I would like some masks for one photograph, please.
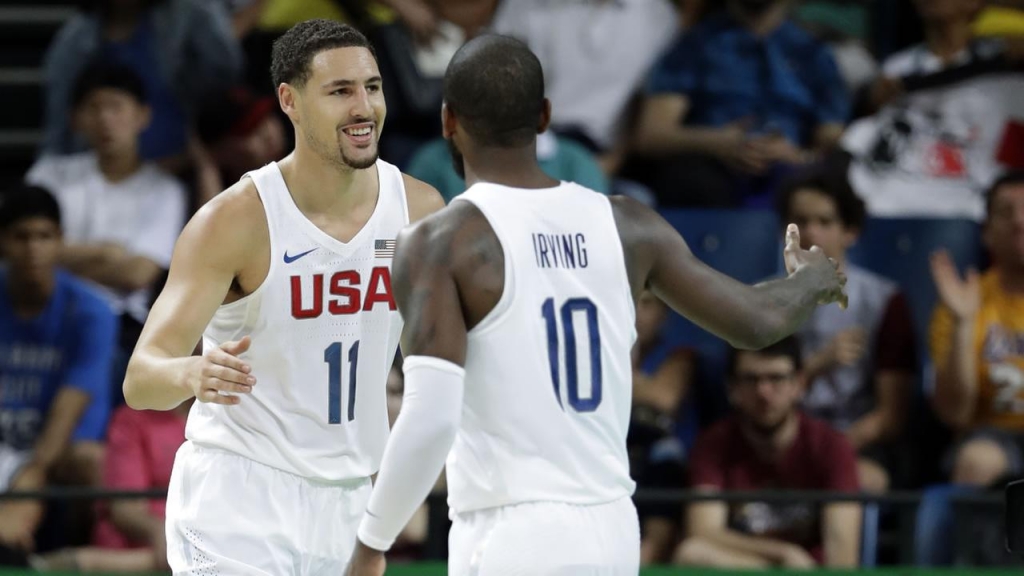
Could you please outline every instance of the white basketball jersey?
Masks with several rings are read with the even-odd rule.
[[[631,350],[635,337],[635,312],[618,232],[607,197],[572,183],[546,190],[525,190],[484,183],[475,185],[455,200],[472,202],[485,215],[501,243],[506,264],[503,295],[494,310],[469,332],[462,424],[447,462],[449,503],[455,513],[532,501],[552,501],[586,505],[607,502],[632,494],[636,484],[630,478],[626,442],[631,406]]]
[[[392,296],[390,273],[396,235],[410,221],[401,171],[389,164],[378,160],[379,195],[376,207],[368,222],[349,243],[340,242],[318,228],[303,215],[293,201],[276,162],[250,173],[265,209],[270,235],[270,268],[264,283],[246,297],[218,308],[203,336],[204,350],[249,335],[253,342],[243,357],[251,366],[258,384],[234,406],[194,403],[188,419],[185,436],[194,443],[225,449],[267,465],[308,478],[336,481],[369,476],[377,471],[389,431],[385,387],[403,325]]]

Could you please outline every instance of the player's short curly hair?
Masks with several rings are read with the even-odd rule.
[[[370,51],[376,60],[376,53],[371,43],[360,31],[350,25],[326,19],[314,19],[298,23],[274,42],[272,51],[271,74],[275,88],[282,83],[302,85],[310,78],[310,64],[313,58],[322,51],[338,48],[353,47],[363,47]]]

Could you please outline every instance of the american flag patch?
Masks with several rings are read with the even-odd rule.
[[[396,242],[395,240],[385,240],[377,239],[375,242],[375,258],[393,258],[395,250]]]

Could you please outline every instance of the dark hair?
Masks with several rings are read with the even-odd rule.
[[[59,227],[61,223],[61,215],[59,206],[53,195],[46,189],[38,186],[26,185],[20,185],[0,195],[0,230],[5,230],[17,223],[28,218],[41,217],[51,220]]]
[[[781,340],[757,351],[746,350],[730,349],[727,366],[727,375],[730,380],[735,379],[738,363],[739,355],[744,353],[773,358],[782,357],[790,358],[796,371],[802,370],[802,359],[798,340],[793,336],[789,336]]]
[[[275,88],[283,83],[294,84],[304,84],[310,77],[310,64],[313,58],[322,51],[338,48],[353,47],[367,48],[376,60],[376,53],[371,43],[362,33],[350,25],[326,19],[312,19],[295,25],[274,42],[272,50],[271,77]]]
[[[997,193],[1002,187],[1010,185],[1024,184],[1024,170],[1013,170],[1002,175],[992,183],[986,192],[986,220],[989,216]]]
[[[147,103],[145,89],[142,81],[132,68],[119,64],[105,61],[95,61],[84,69],[77,78],[72,93],[72,105],[77,108],[93,92],[100,89],[111,89],[128,93],[143,105]]]
[[[479,145],[496,147],[514,147],[525,146],[536,137],[539,121],[544,108],[544,78],[540,62],[525,44],[511,37],[496,35],[483,35],[465,44],[453,57],[447,69],[443,82],[443,94],[447,107],[461,120],[467,131]]]
[[[864,202],[854,191],[844,170],[839,170],[829,166],[819,165],[792,176],[783,183],[776,198],[776,210],[783,227],[788,223],[793,198],[798,191],[809,190],[827,197],[833,201],[840,219],[845,227],[858,230],[862,229],[866,218],[866,208]]]

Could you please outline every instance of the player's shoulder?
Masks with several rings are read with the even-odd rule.
[[[459,267],[459,263],[466,260],[467,255],[479,250],[482,243],[495,242],[496,237],[485,216],[475,205],[467,201],[454,201],[442,209],[427,215],[403,229],[398,235],[396,251],[396,266],[401,267],[405,262],[427,263],[434,266],[452,269]]]
[[[221,236],[244,235],[250,232],[249,226],[262,224],[266,228],[266,216],[261,199],[257,191],[255,183],[249,178],[243,178],[216,196],[200,208],[192,218],[190,225],[201,228],[206,233]]]
[[[425,217],[438,211],[445,207],[444,199],[437,189],[427,183],[402,172],[402,177],[409,210],[409,222],[415,222],[420,221]]]
[[[262,201],[251,178],[243,178],[202,206],[190,220],[183,231],[178,243],[186,242],[193,245],[193,249],[200,246],[205,253],[222,253],[233,254],[270,241],[268,224]]]
[[[656,211],[636,199],[621,194],[607,197],[610,204],[614,222],[622,242],[627,245],[648,244],[657,239],[660,234],[668,233],[670,227]]]

